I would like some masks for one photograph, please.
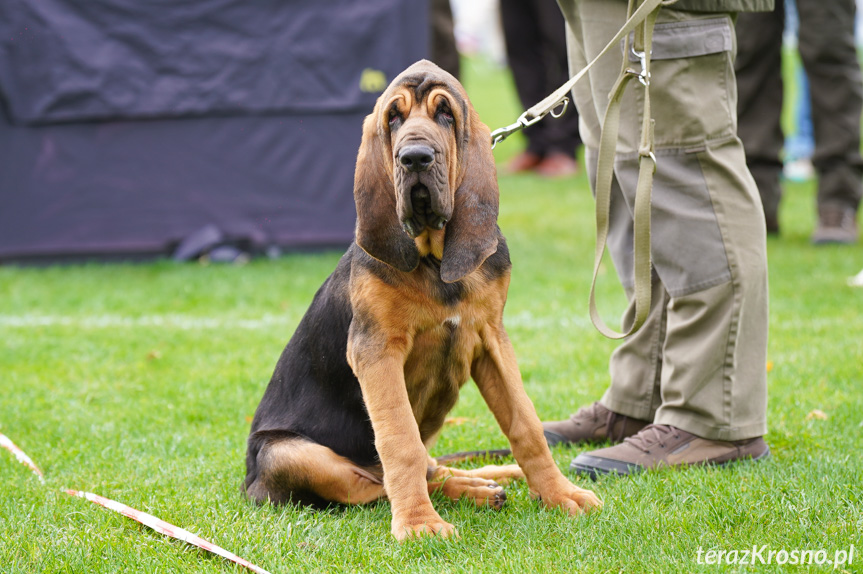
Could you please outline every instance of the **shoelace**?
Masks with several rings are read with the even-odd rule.
[[[650,452],[650,447],[658,443],[661,449],[665,447],[665,440],[670,437],[677,439],[679,435],[674,427],[667,425],[652,424],[647,426],[637,434],[624,439],[624,442],[628,443],[646,453]]]

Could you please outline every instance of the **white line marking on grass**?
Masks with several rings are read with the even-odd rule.
[[[507,327],[533,329],[545,329],[554,327],[573,328],[584,328],[591,327],[591,323],[587,315],[582,316],[569,314],[562,314],[554,316],[547,315],[538,317],[529,311],[523,311],[504,316],[504,325]]]
[[[44,484],[44,476],[42,472],[35,464],[29,456],[9,439],[8,437],[1,433],[0,434],[0,446],[10,451],[16,458],[20,462],[26,466],[37,475],[40,481]]]
[[[263,330],[275,327],[290,329],[297,327],[299,317],[267,314],[257,318],[217,317],[206,317],[174,314],[158,315],[147,315],[136,317],[116,315],[41,315],[37,314],[7,315],[0,314],[0,328],[74,327],[84,329],[133,328],[161,328],[183,330],[221,330],[228,329]],[[505,316],[504,325],[509,328],[535,330],[554,328],[580,329],[593,330],[588,316],[569,314],[536,316],[531,311],[520,311]],[[829,329],[844,324],[844,317],[823,317],[814,319],[793,319],[773,321],[771,327],[792,330],[801,329],[816,330]]]
[[[199,317],[184,315],[148,315],[137,317],[110,315],[80,316],[44,315],[0,315],[0,327],[25,328],[54,327],[72,327],[86,329],[125,328],[152,327],[185,330],[209,330],[232,329],[261,330],[276,326],[283,327],[296,327],[296,319],[282,316],[268,315],[254,319],[232,318]]]
[[[265,315],[258,318],[202,317],[172,314],[164,315],[147,315],[136,317],[113,315],[51,315],[25,314],[23,315],[0,315],[0,327],[21,328],[62,327],[72,327],[84,329],[129,328],[161,328],[185,330],[215,330],[232,329],[261,330],[273,327],[295,327],[298,320],[292,317],[273,315]],[[512,328],[535,329],[543,329],[559,327],[568,328],[586,328],[590,326],[589,318],[570,315],[548,316],[537,317],[528,311],[522,311],[505,318],[505,325]]]

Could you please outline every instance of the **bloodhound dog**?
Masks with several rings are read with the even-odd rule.
[[[420,61],[399,75],[379,98],[373,112],[365,118],[355,174],[356,239],[319,291],[281,356],[253,420],[248,444],[245,492],[253,501],[315,505],[368,503],[385,497],[391,504],[391,532],[399,540],[426,533],[451,536],[457,531],[434,510],[429,494],[436,490],[451,498],[469,497],[479,506],[501,507],[506,497],[499,483],[525,477],[532,493],[548,506],[565,508],[573,515],[602,505],[594,493],[576,487],[564,477],[551,457],[538,416],[525,392],[512,347],[502,323],[511,267],[507,246],[497,225],[498,191],[488,128],[480,121],[459,81],[428,61]],[[472,377],[505,434],[518,464],[463,470],[439,465],[428,453],[466,381]]]

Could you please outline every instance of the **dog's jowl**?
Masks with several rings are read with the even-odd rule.
[[[497,225],[498,191],[488,128],[482,124],[457,79],[424,60],[407,69],[387,88],[366,120],[357,161],[354,192],[358,216],[355,240],[318,293],[280,358],[254,418],[248,443],[246,493],[254,501],[324,506],[330,503],[361,504],[384,498],[391,502],[393,535],[399,539],[429,532],[448,537],[457,531],[434,510],[428,493],[438,491],[451,498],[467,497],[480,506],[501,507],[506,499],[501,484],[524,477],[544,504],[577,513],[602,506],[594,493],[575,487],[559,472],[543,437],[542,426],[526,393],[502,319],[511,267],[506,243]],[[427,454],[463,384],[472,377],[508,439],[517,464],[462,470],[439,465]]]

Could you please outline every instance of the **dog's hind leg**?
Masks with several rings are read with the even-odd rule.
[[[440,492],[445,496],[453,500],[457,500],[461,498],[469,498],[479,507],[487,506],[497,510],[503,507],[506,500],[506,495],[502,486],[496,482],[490,479],[451,475],[446,473],[442,473],[437,476],[433,476],[428,482],[429,493]]]
[[[277,504],[291,501],[298,504],[309,504],[315,506],[325,506],[329,503],[350,504],[365,504],[384,497],[384,489],[380,476],[356,465],[346,458],[339,455],[327,447],[301,438],[289,438],[270,442],[263,446],[257,456],[257,476],[246,488],[246,495],[260,503],[269,501]]]
[[[500,509],[506,500],[506,495],[502,486],[514,480],[523,479],[524,474],[518,465],[489,465],[481,468],[465,470],[438,465],[435,459],[429,458],[428,478],[429,492],[437,491],[454,500],[464,497],[472,499],[478,507],[488,506],[495,509]]]
[[[444,477],[448,476],[477,478],[486,479],[504,485],[516,480],[521,480],[525,478],[524,472],[518,464],[498,465],[488,465],[475,469],[460,469],[438,464],[435,459],[430,458],[430,475],[437,477]]]

